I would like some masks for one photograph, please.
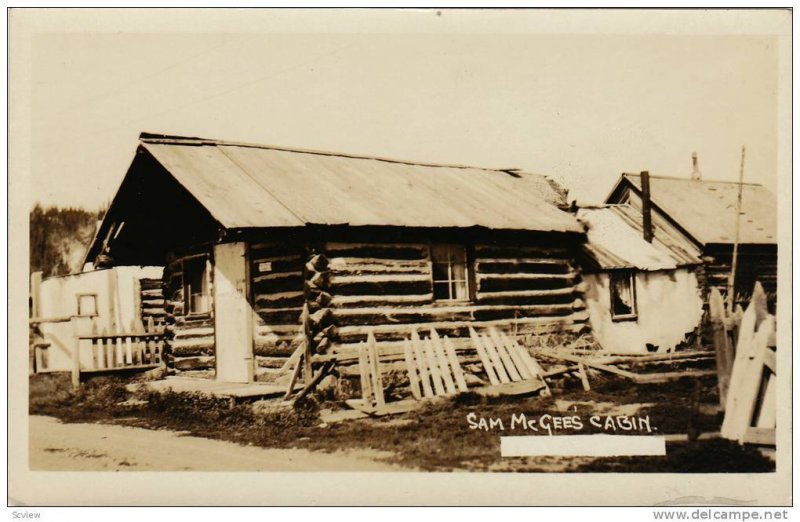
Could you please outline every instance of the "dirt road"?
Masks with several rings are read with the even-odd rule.
[[[387,456],[376,452],[354,452],[330,454],[297,449],[267,449],[183,435],[169,431],[100,424],[63,424],[55,418],[42,416],[31,416],[29,425],[30,449],[30,466],[32,470],[99,471],[325,471],[400,471],[406,469],[373,460]]]

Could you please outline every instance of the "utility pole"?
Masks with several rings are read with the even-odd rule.
[[[742,202],[743,180],[745,157],[745,147],[743,144],[741,155],[740,171],[738,187],[738,194],[736,207],[735,234],[735,238],[733,247],[731,271],[729,277],[727,297],[729,314],[733,312],[735,297],[735,280],[738,261],[738,251],[740,236],[740,221]]]

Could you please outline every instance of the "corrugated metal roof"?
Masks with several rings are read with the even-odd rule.
[[[582,228],[572,215],[556,208],[559,197],[544,176],[471,167],[419,164],[403,161],[185,138],[155,138],[142,136],[142,144],[225,228],[283,227],[322,225],[435,227],[467,227],[478,226],[495,229],[568,232],[581,232]]]
[[[586,225],[587,242],[584,246],[585,252],[603,269],[637,269],[647,271],[668,270],[683,266],[696,265],[702,263],[688,242],[681,242],[669,234],[666,229],[654,225],[654,238],[652,244],[645,241],[642,234],[641,212],[627,205],[613,205],[599,208],[582,208],[578,210],[577,216],[580,222]]]
[[[650,175],[651,200],[698,241],[703,244],[715,243],[729,244],[734,242],[736,231],[736,207],[738,192],[738,182],[696,180],[664,177]],[[740,244],[777,244],[777,203],[775,195],[764,187],[756,184],[743,184],[742,199],[742,212],[740,222]],[[624,174],[623,178],[628,180],[640,192],[641,180],[638,174]]]

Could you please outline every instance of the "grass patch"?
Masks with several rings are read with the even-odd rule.
[[[599,432],[614,433],[592,426],[587,420],[594,415],[625,415],[648,416],[652,427],[660,434],[713,432],[720,430],[721,416],[704,412],[718,402],[715,379],[683,380],[665,384],[636,385],[624,380],[604,375],[592,377],[592,390],[585,393],[577,382],[563,381],[552,397],[500,398],[489,399],[470,393],[425,404],[413,412],[387,418],[365,419],[325,425],[320,420],[318,398],[312,397],[297,408],[260,410],[247,403],[231,405],[227,399],[214,399],[200,394],[168,392],[128,392],[125,388],[126,380],[107,377],[92,379],[75,392],[70,388],[69,377],[52,374],[31,376],[30,410],[32,414],[51,415],[68,422],[109,422],[155,429],[170,429],[198,436],[264,447],[305,449],[329,452],[365,449],[387,452],[389,461],[428,471],[458,470],[616,472],[751,472],[774,471],[774,463],[755,450],[722,440],[708,440],[669,444],[667,458],[641,457],[604,459],[500,458],[499,435],[541,435],[546,433],[510,428],[511,416],[522,413],[530,418],[574,416],[583,420],[582,434]],[[470,428],[467,417],[470,413],[480,417],[502,419],[505,429],[482,430]],[[554,433],[579,433],[567,430]]]

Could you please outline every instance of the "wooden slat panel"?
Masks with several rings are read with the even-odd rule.
[[[494,344],[497,351],[512,382],[522,380],[522,376],[509,353],[507,348],[497,334],[496,330],[490,329],[489,333],[492,343]]]
[[[430,332],[430,339],[437,359],[438,365],[442,373],[442,375],[447,392],[452,394],[457,392],[453,378],[451,374],[453,370],[449,366],[447,358],[444,352],[444,348],[436,331],[432,329]]]
[[[416,330],[412,330],[411,335],[412,348],[416,359],[420,375],[420,380],[425,397],[428,398],[435,396],[431,387],[430,380],[430,372],[421,341]]]
[[[529,379],[537,377],[537,374],[532,372],[530,368],[526,364],[519,352],[517,344],[511,345],[507,343],[503,343],[506,351],[513,362],[522,379]],[[497,342],[503,342],[499,338]]]
[[[380,408],[385,406],[382,379],[378,354],[376,347],[376,342],[374,337],[371,333],[368,339],[368,345],[372,376],[372,385],[375,396],[376,407]]]
[[[465,379],[454,348],[449,338],[446,335],[443,339],[444,348],[452,369],[455,380],[459,390],[465,393],[468,389]]]
[[[437,396],[445,395],[446,391],[442,379],[442,373],[438,365],[431,340],[426,338],[422,343],[423,346],[428,367],[430,371],[434,389]]]
[[[509,349],[509,351],[514,350],[518,355],[522,363],[532,375],[542,377],[545,373],[543,369],[535,359],[533,358],[525,347],[521,345],[501,331],[499,334],[503,342]]]
[[[360,343],[359,348],[359,359],[360,381],[362,393],[362,398],[365,403],[371,404],[374,402],[373,398],[370,372],[371,374],[371,368],[369,364],[366,343]]]
[[[517,354],[513,351],[509,345],[509,339],[502,336],[500,331],[494,327],[488,329],[489,335],[498,352],[502,359],[512,381],[521,380],[529,373],[522,363],[517,360]]]
[[[510,382],[511,380],[505,369],[502,359],[488,336],[482,335],[481,338],[485,349],[501,382],[506,383]]]
[[[470,327],[469,332],[482,363],[485,371],[489,380],[492,385],[498,385],[500,382],[495,370],[492,362],[487,353],[480,337],[474,329]]]
[[[422,396],[420,388],[419,377],[416,363],[414,357],[412,346],[410,341],[406,341],[404,344],[405,358],[410,385],[410,387],[413,397],[418,400],[422,400]]]

